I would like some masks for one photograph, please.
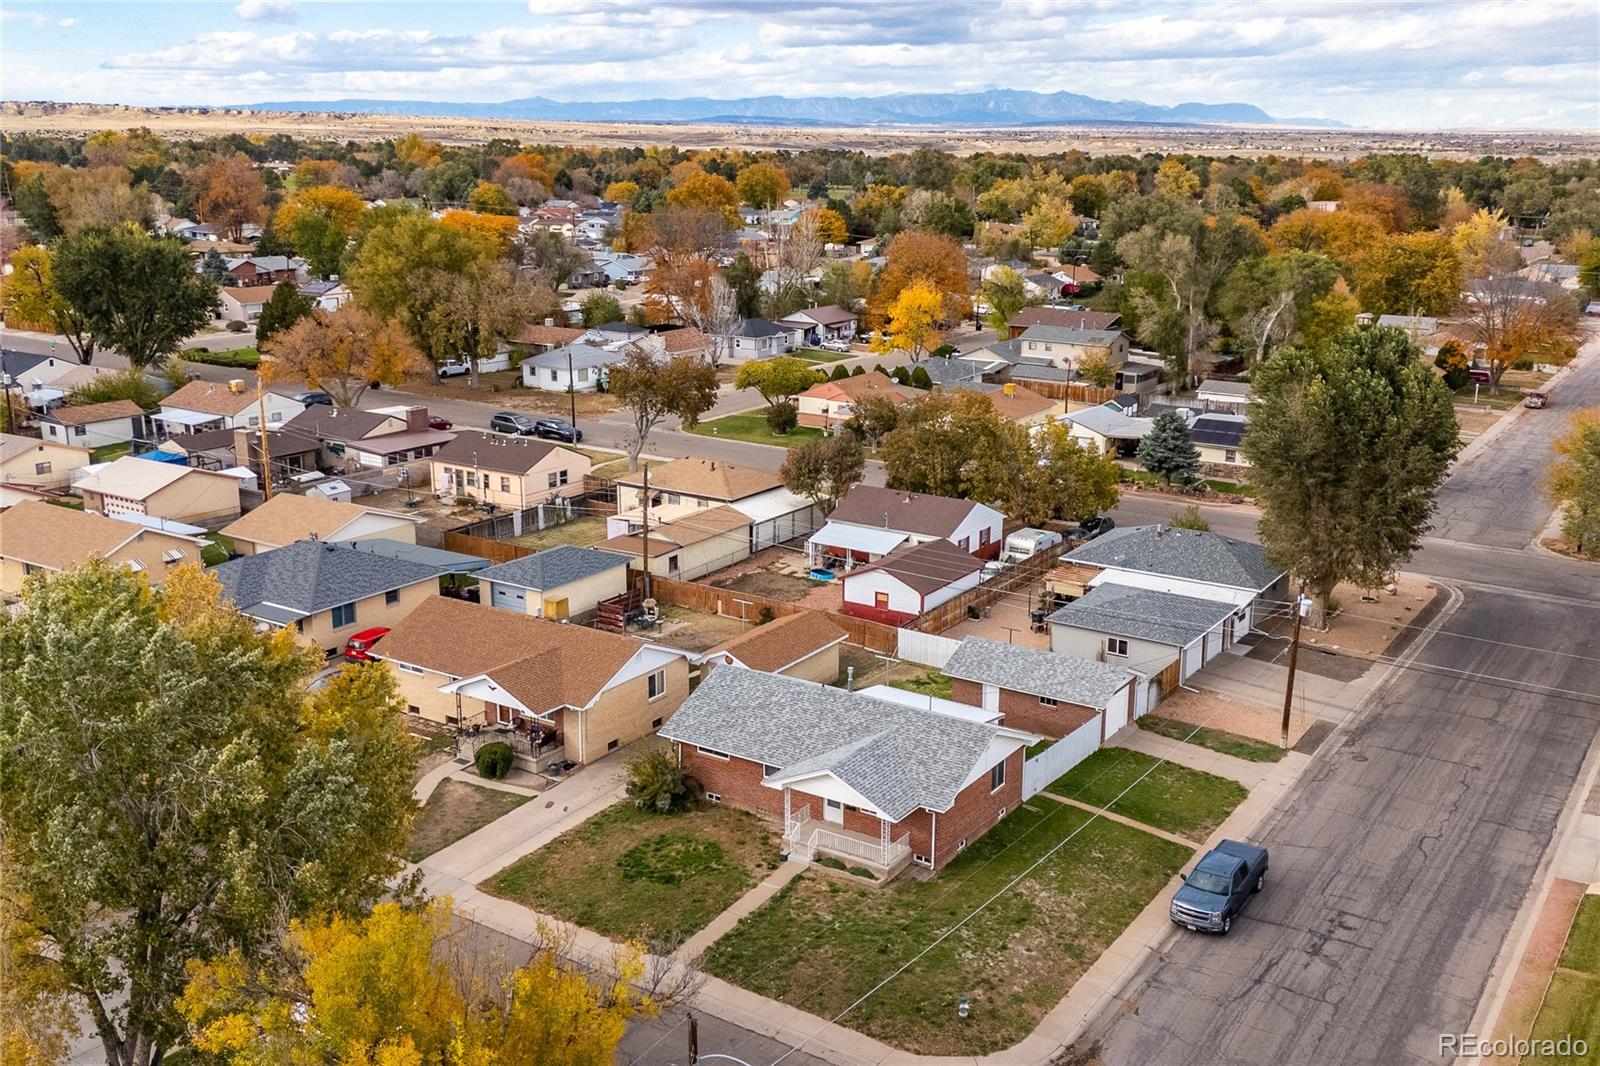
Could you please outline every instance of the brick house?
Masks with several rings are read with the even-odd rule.
[[[999,712],[1005,725],[1054,738],[1066,737],[1098,717],[1101,742],[1132,721],[1136,675],[1127,668],[1084,658],[1053,653],[969,636],[953,654],[943,670],[952,680],[951,699],[990,712]]]
[[[584,765],[661,727],[689,693],[686,653],[624,636],[436,596],[409,612],[376,646],[373,655],[388,662],[409,712],[436,722],[498,731],[523,758],[542,766],[551,758]]]
[[[1038,736],[971,718],[890,702],[794,678],[752,670],[718,669],[702,682],[660,734],[675,743],[681,766],[705,788],[707,798],[781,820],[786,848],[806,860],[822,852],[865,866],[886,879],[912,863],[938,871],[1021,803],[1024,751]]]

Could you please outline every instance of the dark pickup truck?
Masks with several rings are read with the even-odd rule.
[[[1172,921],[1191,930],[1226,934],[1230,931],[1233,919],[1243,908],[1250,895],[1262,889],[1268,866],[1267,850],[1232,840],[1225,840],[1200,859],[1170,903],[1169,914]]]

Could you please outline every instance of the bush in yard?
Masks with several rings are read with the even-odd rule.
[[[1168,411],[1156,417],[1149,432],[1140,442],[1136,452],[1136,460],[1149,472],[1162,478],[1169,485],[1175,480],[1182,484],[1189,484],[1195,477],[1200,457],[1193,443],[1187,422],[1178,412]]]
[[[837,364],[830,376],[830,380],[837,381],[851,376],[851,371],[841,364]]]
[[[792,431],[797,425],[798,414],[796,405],[790,402],[782,402],[770,406],[766,411],[765,416],[768,427],[776,434],[786,434]]]
[[[226,323],[226,328],[229,332],[238,333],[244,332],[248,327],[248,323],[243,320],[235,319],[231,319]]]
[[[66,406],[79,406],[109,402],[122,399],[131,400],[145,410],[151,410],[160,405],[161,397],[156,384],[141,371],[132,367],[115,372],[100,375],[70,390],[65,400]]]
[[[636,808],[665,814],[688,805],[691,798],[691,789],[681,767],[671,751],[664,749],[658,749],[639,756],[628,763],[626,792]]]
[[[1175,528],[1187,529],[1204,532],[1211,529],[1210,523],[1200,511],[1198,505],[1192,504],[1182,511],[1174,513],[1169,520],[1169,525]]]
[[[476,769],[481,776],[493,780],[501,780],[507,776],[514,762],[514,751],[508,743],[496,741],[481,746],[475,754],[474,761]]]
[[[850,376],[860,376],[865,374],[865,367],[858,363],[850,372]]]
[[[917,366],[909,373],[909,384],[913,387],[923,390],[931,390],[933,386],[933,381],[927,370],[921,366]]]

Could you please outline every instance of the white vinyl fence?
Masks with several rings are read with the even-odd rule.
[[[1022,795],[1024,800],[1031,798],[1099,748],[1101,723],[1097,716],[1067,736],[1061,739],[1042,752],[1024,762]]]
[[[942,670],[962,642],[954,639],[926,633],[907,628],[900,628],[898,658],[935,667]]]

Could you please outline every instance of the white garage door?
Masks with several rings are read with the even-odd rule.
[[[1128,693],[1125,688],[1114,697],[1105,710],[1105,735],[1109,737],[1128,724]]]
[[[520,588],[499,583],[491,583],[491,606],[522,613],[526,613],[526,590]]]

